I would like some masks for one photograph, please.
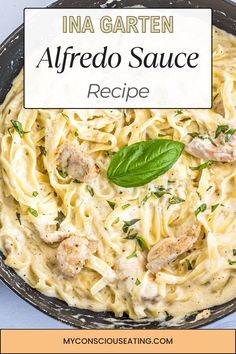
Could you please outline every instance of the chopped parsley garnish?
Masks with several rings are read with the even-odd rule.
[[[129,229],[129,227],[133,225],[139,221],[141,219],[131,219],[133,220],[125,221],[124,220],[124,224],[122,229],[124,233],[127,233]]]
[[[39,146],[41,154],[45,156],[46,156],[47,152],[44,146],[41,145]]]
[[[181,118],[180,122],[185,122],[191,120],[191,118],[189,117],[187,117],[182,119]]]
[[[35,217],[39,216],[38,215],[38,212],[34,209],[30,207],[28,209],[29,213],[30,213]]]
[[[226,132],[225,137],[225,142],[228,142],[235,133],[236,131],[236,129],[230,129]]]
[[[81,181],[77,179],[73,179],[73,183],[79,184],[83,183]]]
[[[92,187],[88,185],[87,184],[87,189],[91,196],[93,197],[94,195],[94,191]]]
[[[24,134],[29,133],[29,132],[24,131],[23,128],[22,123],[16,120],[11,120],[12,125],[16,132],[18,133],[21,138],[23,138]]]
[[[157,198],[161,198],[163,195],[168,194],[170,195],[172,193],[168,192],[170,191],[168,190],[163,187],[160,186],[158,187],[155,188],[155,191],[152,192],[152,195]]]
[[[185,260],[186,264],[188,270],[192,270],[193,268],[193,267],[190,261],[188,260],[190,259],[187,259]]]
[[[183,114],[183,110],[178,109],[178,110],[175,111],[175,116]]]
[[[136,238],[138,244],[142,251],[144,251],[148,249],[147,245],[145,241],[142,237],[138,236]]]
[[[116,152],[111,151],[107,151],[104,153],[108,156],[113,156]]]
[[[212,186],[210,186],[205,190],[208,191],[214,186],[210,185]]]
[[[128,257],[127,255],[127,259],[131,259],[132,258],[137,257],[137,255],[136,248]]]
[[[66,114],[62,112],[63,113],[61,113],[66,120],[69,120],[68,114],[67,116]]]
[[[16,212],[16,213],[17,221],[18,219],[20,226],[21,224],[21,217],[20,213]]]
[[[233,249],[233,256],[236,256],[236,249]]]
[[[62,178],[66,178],[68,175],[68,173],[64,171],[60,170],[57,169],[57,170],[59,174]]]
[[[31,194],[35,197],[39,196],[38,195],[38,192],[36,191],[35,191]]]
[[[130,206],[130,204],[126,204],[122,206],[123,211],[124,210]]]
[[[227,125],[219,125],[216,130],[215,134],[215,138],[220,137],[218,136],[222,133],[225,133],[229,128],[229,126]]]
[[[236,261],[233,261],[229,259],[228,260],[229,265],[233,265],[236,264]]]
[[[133,229],[129,229],[128,234],[127,232],[127,237],[125,237],[125,239],[132,240],[136,238],[138,234],[137,232],[133,233],[131,233],[135,230]]]
[[[141,202],[141,205],[144,205],[151,196],[151,193],[148,193]]]
[[[201,195],[197,190],[196,193],[201,201],[202,198]]]
[[[208,206],[204,203],[200,205],[195,211],[195,216],[196,216],[200,213],[205,211],[207,207]]]
[[[114,210],[116,203],[112,201],[108,200],[107,201],[107,202],[111,208],[113,210]]]
[[[180,203],[185,202],[185,200],[177,196],[174,196],[168,200],[169,205],[179,204]]]
[[[194,171],[197,170],[202,170],[212,165],[214,162],[213,160],[210,160],[196,167],[190,167],[190,169]]]
[[[137,286],[141,284],[141,281],[137,278],[135,282],[136,287]]]
[[[56,222],[57,220],[56,229],[59,230],[61,224],[64,220],[66,217],[62,211],[58,211],[58,215],[55,219]]]
[[[216,205],[212,205],[211,208],[211,212],[214,212],[216,210],[219,205],[220,204],[214,204]]]
[[[191,132],[193,133],[188,133],[188,135],[189,135],[193,138],[200,137],[200,134],[197,132]]]

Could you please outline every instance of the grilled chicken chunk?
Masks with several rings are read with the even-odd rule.
[[[66,141],[61,147],[58,152],[58,165],[61,170],[65,172],[71,177],[79,180],[82,182],[89,182],[93,178],[99,173],[99,168],[91,157],[86,153],[81,151],[79,147],[74,144],[70,144]]]
[[[59,268],[64,277],[73,277],[80,272],[83,267],[85,263],[92,255],[92,254],[96,252],[96,241],[88,241],[87,239],[77,236],[71,236],[60,243],[60,244],[57,250],[57,259]]]
[[[200,234],[201,228],[199,225],[195,225],[185,233],[175,238],[166,238],[156,243],[150,250],[148,254],[147,261],[148,259],[147,267],[151,272],[155,273],[175,260],[178,256],[192,248],[194,243],[196,242]]]

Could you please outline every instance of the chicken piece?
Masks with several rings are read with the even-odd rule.
[[[200,234],[201,228],[199,225],[195,225],[185,233],[175,238],[166,238],[156,243],[150,250],[147,257],[147,262],[148,260],[147,266],[148,270],[154,273],[158,272],[160,269],[168,265],[175,260],[178,256],[192,248],[194,243],[196,242]]]
[[[145,271],[145,261],[144,257],[140,254],[139,257],[134,257],[130,259],[126,258],[130,255],[130,252],[125,252],[120,256],[116,262],[115,266],[115,270],[119,280],[121,281],[123,286],[124,286],[129,293],[132,289],[135,284],[136,279],[140,277]]]
[[[210,140],[208,139],[201,139],[197,137],[196,136],[190,143],[186,145],[185,150],[190,154],[198,158],[200,158],[207,161],[210,160],[221,162],[232,162],[236,161],[236,146],[232,144],[232,142],[225,143],[224,145],[220,145],[214,146]]]
[[[92,254],[96,252],[96,241],[88,241],[87,239],[77,236],[71,236],[60,243],[60,244],[57,250],[57,259],[59,268],[64,277],[73,277],[79,273],[85,264],[88,259],[91,258]]]
[[[99,173],[99,167],[95,163],[93,159],[86,153],[81,151],[79,147],[72,143],[65,142],[60,148],[58,152],[58,165],[60,169],[68,174],[72,178],[77,179],[83,182],[88,182]]]
[[[38,233],[40,238],[46,243],[49,244],[60,242],[65,239],[75,234],[76,230],[76,228],[71,225],[65,227],[61,226],[59,230],[55,230],[55,224],[50,225],[44,218],[38,218],[40,219],[34,222],[34,226]]]

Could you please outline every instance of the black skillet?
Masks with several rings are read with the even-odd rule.
[[[77,308],[69,307],[62,301],[45,296],[29,286],[10,268],[4,264],[4,257],[0,252],[0,279],[22,298],[38,309],[51,316],[75,327],[86,329],[102,328],[137,329],[161,329],[167,327],[160,322],[147,320],[137,321],[131,320],[126,316],[116,319],[112,313],[105,312],[97,313],[87,310],[81,310]],[[236,35],[236,6],[232,1],[224,0],[195,0],[191,1],[183,0],[122,0],[120,1],[115,1],[105,6],[115,8],[139,5],[151,8],[160,7],[184,7],[188,8],[207,7],[213,8],[213,20],[214,24],[228,32]],[[19,26],[4,42],[0,47],[0,103],[3,101],[11,86],[12,81],[22,68],[23,64],[23,26]],[[196,321],[197,313],[190,314],[177,328],[187,329],[202,326],[219,319],[231,313],[236,310],[236,299],[229,302],[212,308],[210,317],[201,319]],[[51,7],[86,8],[104,6],[105,1],[77,0],[61,0],[52,4]],[[172,318],[167,318],[167,321]]]

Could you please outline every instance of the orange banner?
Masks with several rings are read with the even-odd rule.
[[[1,353],[10,354],[30,353],[32,354],[41,353],[132,353],[235,353],[235,330],[1,330]]]

